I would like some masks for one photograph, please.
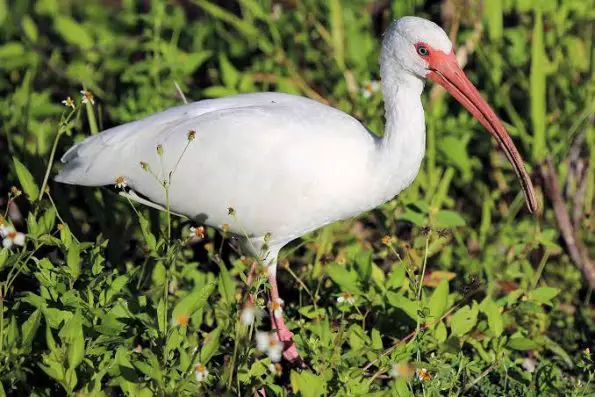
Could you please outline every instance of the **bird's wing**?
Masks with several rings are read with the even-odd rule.
[[[323,105],[309,99],[292,95],[277,93],[257,93],[237,95],[230,97],[200,101],[172,108],[137,121],[127,123],[104,131],[88,138],[70,148],[63,156],[61,160],[66,165],[56,178],[57,182],[93,186],[106,185],[114,183],[114,175],[120,175],[113,168],[119,164],[119,156],[125,156],[125,148],[138,142],[161,142],[164,138],[171,139],[171,135],[174,131],[179,139],[185,140],[185,134],[180,134],[178,126],[186,125],[193,120],[199,125],[201,116],[217,114],[230,115],[234,109],[262,106],[278,103],[282,103],[300,106],[310,106],[319,107]],[[329,109],[336,110],[325,106]]]

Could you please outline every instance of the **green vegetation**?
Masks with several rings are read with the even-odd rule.
[[[338,396],[440,395],[575,396],[595,395],[595,368],[592,361],[595,336],[594,276],[595,227],[595,2],[591,0],[483,0],[460,0],[428,1],[318,0],[140,1],[0,0],[0,205],[6,246],[0,250],[0,395],[156,396],[193,395],[249,395],[266,388],[267,395]],[[267,285],[262,275],[248,288],[245,279],[253,258],[243,258],[228,236],[207,228],[204,238],[188,238],[191,222],[131,203],[108,189],[65,186],[51,180],[61,166],[57,160],[71,144],[108,127],[136,119],[181,103],[181,91],[191,100],[267,90],[295,93],[324,101],[359,118],[374,131],[382,132],[382,97],[369,82],[377,79],[380,34],[391,20],[409,13],[438,21],[453,38],[460,55],[465,55],[466,71],[505,122],[526,160],[543,207],[537,218],[527,213],[515,175],[492,139],[464,109],[434,88],[426,89],[427,155],[415,183],[391,202],[356,219],[327,226],[286,248],[279,271],[285,314],[308,368],[272,367],[270,359],[255,348],[254,332],[269,329],[266,316],[251,326],[241,324],[240,315],[247,290],[258,295],[257,303],[264,307]],[[81,89],[93,92],[94,101],[82,105]],[[70,97],[74,100],[74,111],[60,102]]]

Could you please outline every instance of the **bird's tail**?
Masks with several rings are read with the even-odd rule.
[[[55,178],[56,182],[89,186],[98,186],[112,184],[118,175],[114,175],[117,168],[117,159],[110,147],[103,142],[100,135],[95,135],[88,138],[70,148],[61,158],[61,162],[65,164],[64,167]]]

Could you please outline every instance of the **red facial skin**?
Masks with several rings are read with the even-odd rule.
[[[447,53],[433,48],[426,43],[420,42],[415,44],[416,52],[428,65],[429,70],[426,77],[443,87],[480,122],[491,135],[496,138],[519,178],[524,192],[528,208],[533,213],[537,211],[538,207],[536,196],[531,180],[524,167],[522,159],[508,133],[494,112],[467,77],[458,64],[454,52]]]

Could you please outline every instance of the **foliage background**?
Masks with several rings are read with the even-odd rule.
[[[406,0],[398,1],[334,0],[202,0],[150,1],[0,0],[0,202],[5,222],[26,233],[26,246],[0,250],[0,395],[250,395],[264,387],[269,395],[594,395],[592,357],[595,327],[589,257],[594,254],[595,134],[593,125],[595,108],[594,0]],[[367,81],[377,80],[380,35],[393,18],[414,14],[439,22],[453,39],[469,75],[503,119],[524,155],[540,195],[542,211],[537,218],[527,213],[514,173],[492,140],[466,112],[436,89],[426,90],[427,156],[415,183],[395,199],[361,217],[328,226],[292,244],[284,252],[279,274],[287,319],[309,368],[300,370],[283,365],[280,375],[268,370],[269,359],[254,349],[254,328],[266,329],[266,317],[247,329],[238,322],[250,259],[242,257],[228,237],[211,229],[201,241],[187,240],[189,221],[173,219],[171,241],[167,237],[168,218],[163,213],[132,205],[109,189],[80,188],[43,182],[47,169],[53,176],[60,166],[55,160],[74,142],[111,126],[131,121],[182,102],[174,83],[192,100],[267,90],[283,91],[313,97],[354,115],[381,135],[383,123],[382,93],[364,94]],[[200,383],[193,377],[196,363],[205,363],[210,375]],[[80,89],[93,91],[96,105],[80,105]],[[337,304],[336,298],[345,291],[355,295],[355,305]],[[264,299],[267,287],[260,277],[250,290]],[[72,112],[59,102],[73,96],[78,107]],[[431,376],[421,381],[417,375],[424,367]]]

